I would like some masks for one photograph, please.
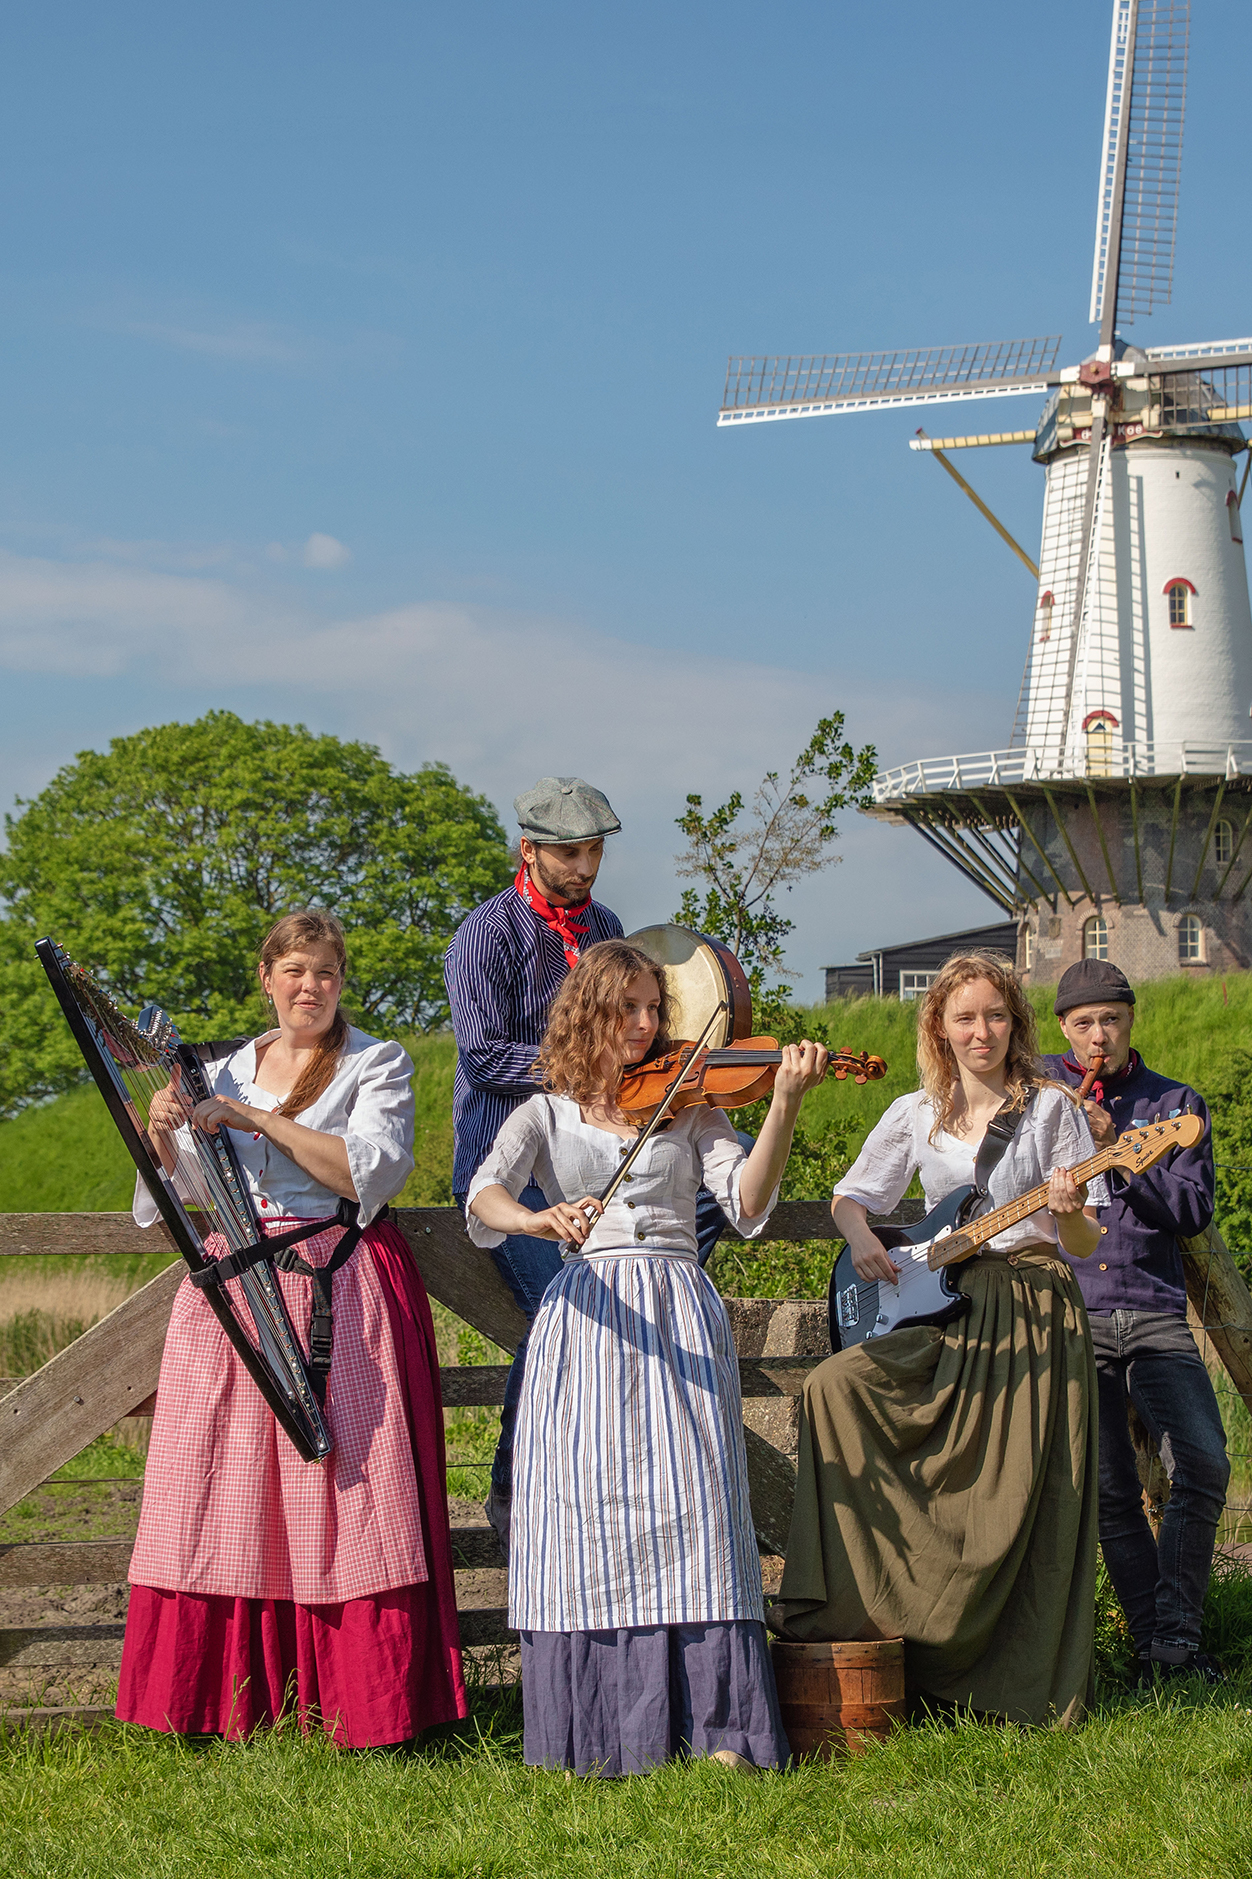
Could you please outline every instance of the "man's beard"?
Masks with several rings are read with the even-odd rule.
[[[530,867],[531,875],[544,898],[551,903],[558,900],[572,904],[579,904],[590,896],[591,885],[578,880],[570,882],[568,877],[548,874],[538,857]]]

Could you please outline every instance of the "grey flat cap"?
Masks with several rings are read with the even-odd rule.
[[[577,777],[544,777],[531,789],[514,799],[514,805],[522,835],[539,844],[570,843],[591,840],[617,832],[621,825],[604,794]]]

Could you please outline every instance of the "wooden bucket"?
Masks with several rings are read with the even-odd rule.
[[[793,1754],[798,1758],[815,1755],[826,1760],[843,1753],[863,1754],[867,1737],[883,1741],[906,1716],[904,1645],[902,1638],[865,1642],[790,1643],[774,1639],[771,1648],[783,1725]]]

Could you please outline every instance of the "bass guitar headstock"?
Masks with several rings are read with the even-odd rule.
[[[882,1058],[868,1053],[839,1049],[830,1051],[828,1074],[839,1080],[844,1080],[851,1074],[856,1083],[864,1085],[867,1081],[880,1079],[886,1075],[887,1065]]]
[[[1185,1114],[1154,1122],[1123,1132],[1108,1152],[1111,1158],[1110,1165],[1120,1168],[1131,1175],[1150,1166],[1171,1150],[1192,1147],[1201,1140],[1204,1126],[1200,1117],[1193,1114]]]

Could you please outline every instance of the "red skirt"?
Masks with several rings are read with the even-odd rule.
[[[320,1724],[344,1747],[378,1746],[410,1740],[426,1728],[467,1715],[447,1514],[443,1420],[434,1332],[426,1293],[406,1242],[394,1226],[387,1223],[368,1229],[354,1258],[372,1257],[384,1294],[399,1368],[413,1452],[429,1581],[334,1604],[312,1605],[132,1586],[119,1684],[118,1719],[166,1731],[240,1736],[291,1713],[305,1726]]]

